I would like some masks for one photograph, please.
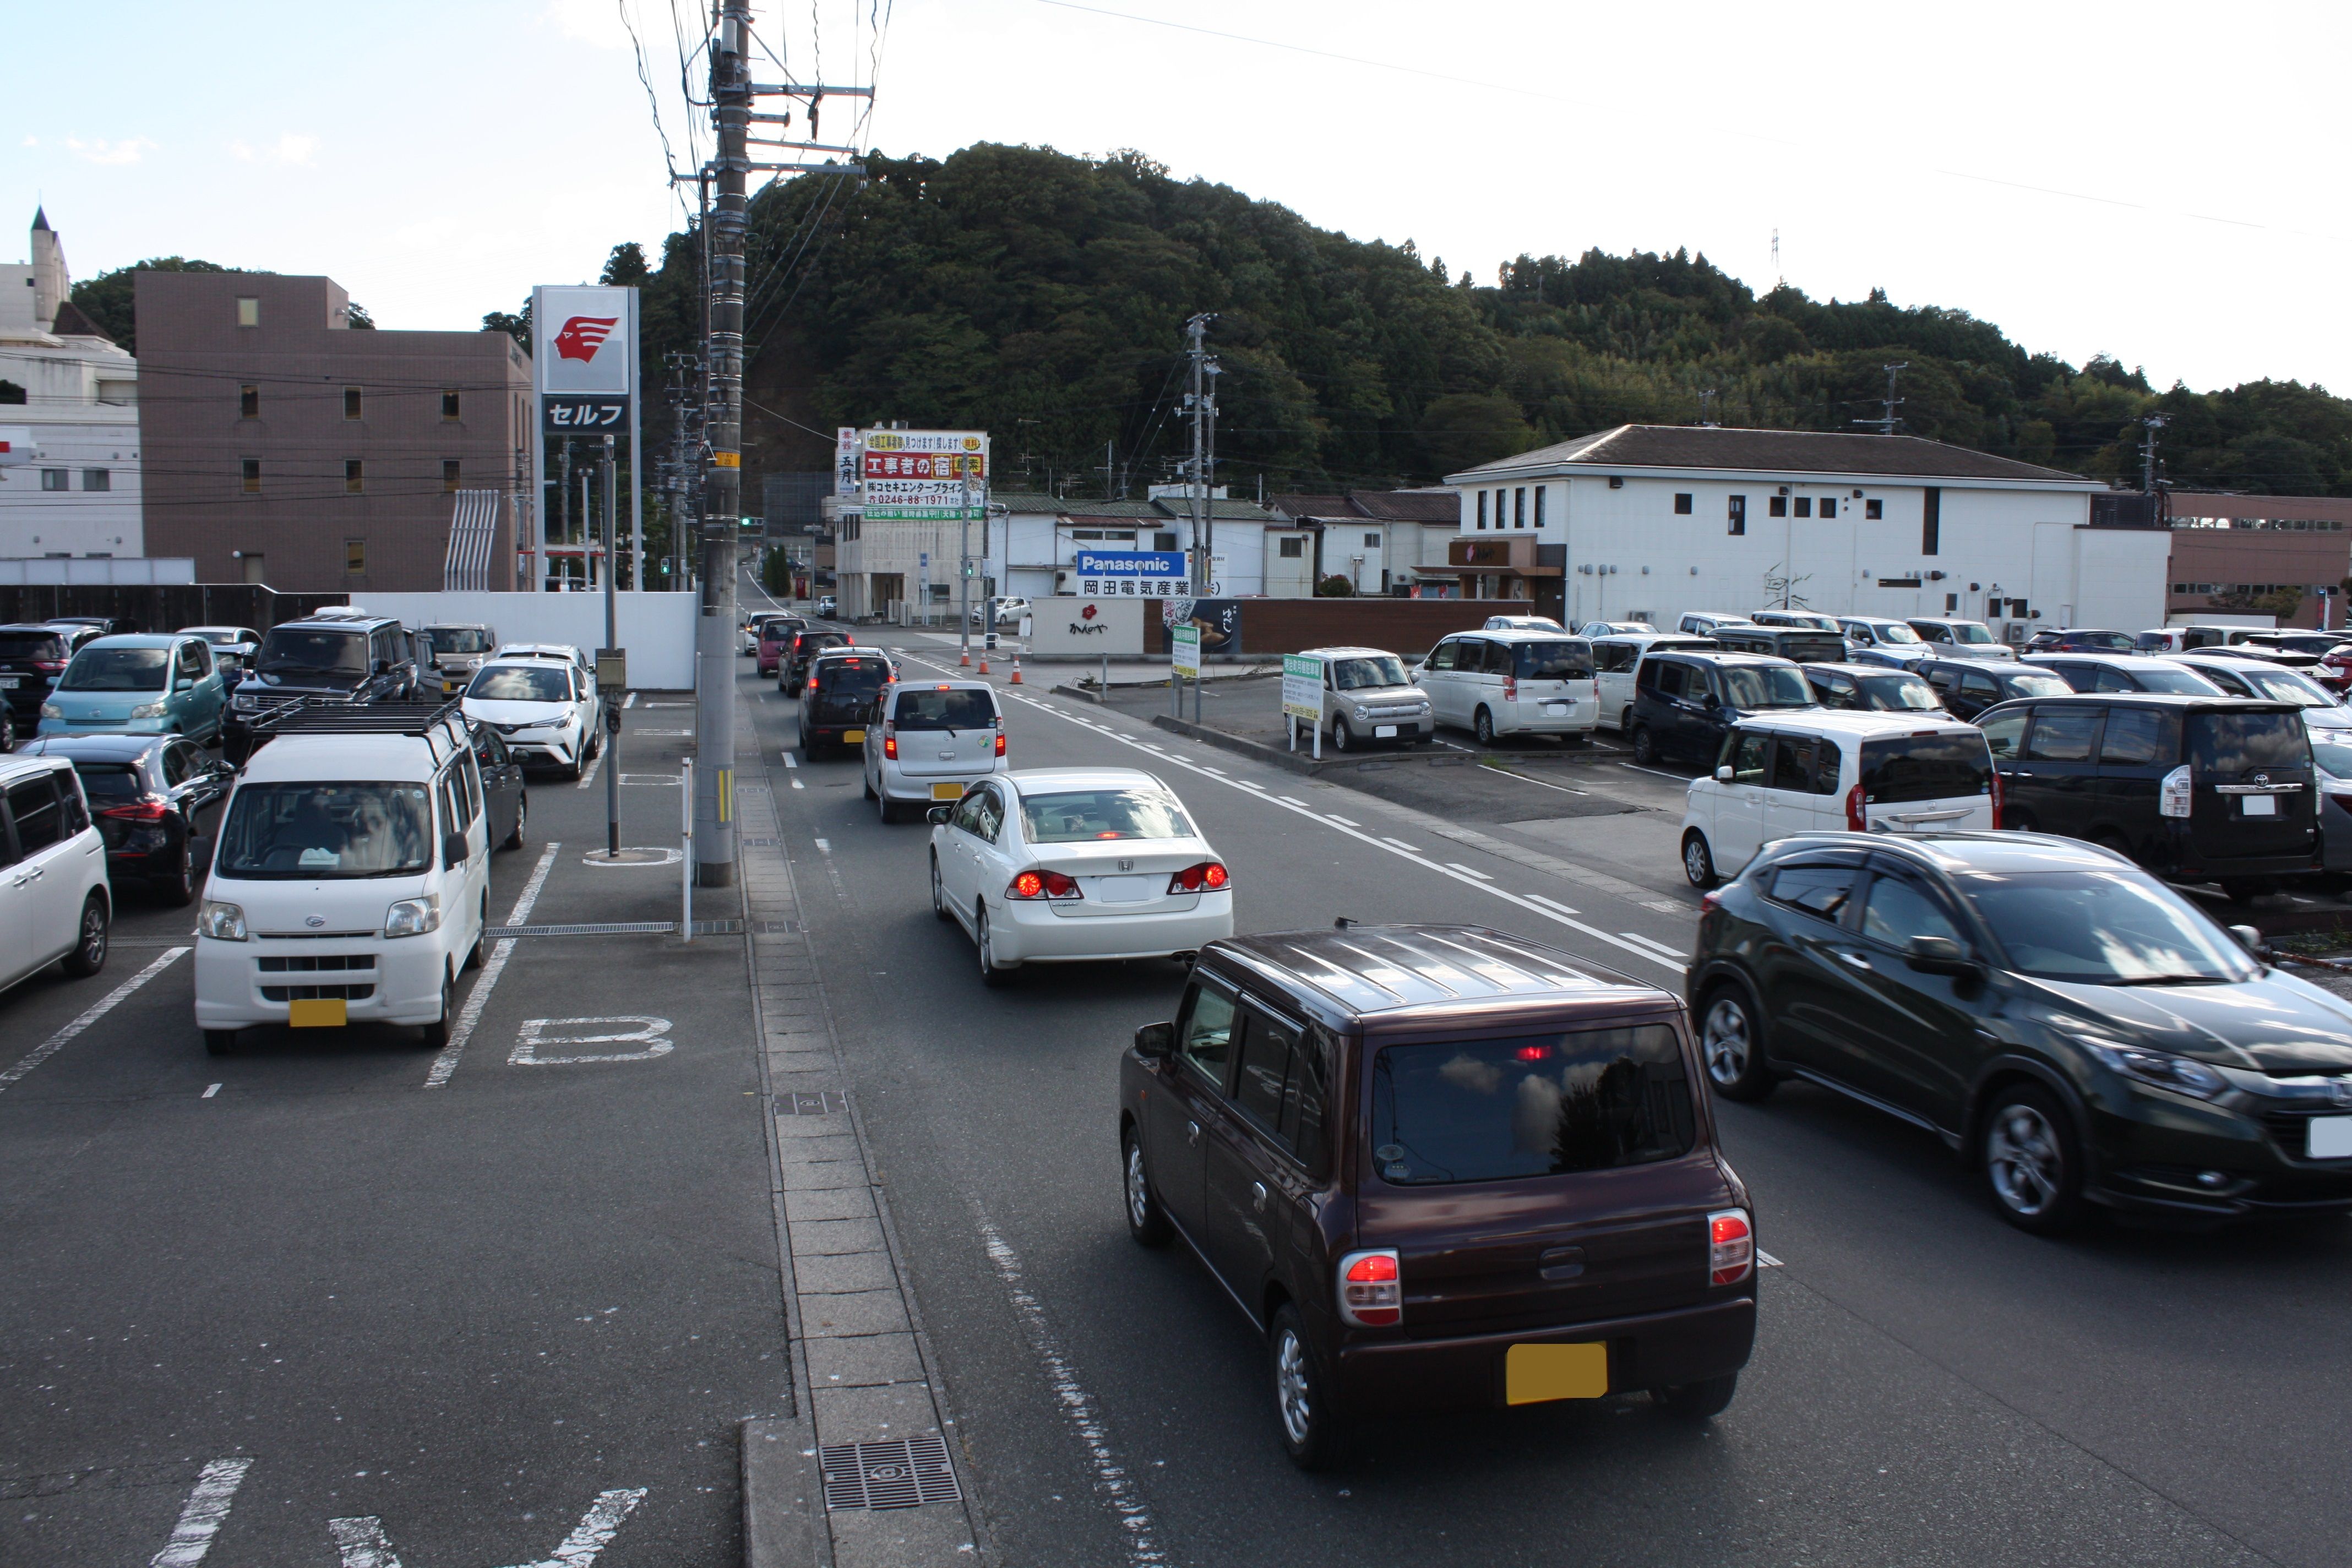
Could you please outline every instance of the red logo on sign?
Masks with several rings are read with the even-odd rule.
[[[560,358],[592,362],[619,319],[577,316],[567,321],[552,341]]]
[[[1097,606],[1092,604],[1088,604],[1083,606],[1080,613],[1082,619],[1088,620],[1094,619],[1097,612]]]

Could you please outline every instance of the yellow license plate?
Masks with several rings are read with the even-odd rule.
[[[294,1027],[340,1027],[347,1025],[347,1004],[345,998],[293,999],[289,1003],[289,1026]]]
[[[1507,1348],[1506,1366],[1507,1403],[1513,1405],[1549,1401],[1600,1398],[1609,1393],[1607,1344],[1603,1342],[1518,1344]]]
[[[939,783],[930,787],[931,798],[937,801],[959,801],[965,788],[959,783]]]
[[[866,731],[861,729],[845,731],[843,734],[843,740],[845,743],[861,743],[866,738]]]

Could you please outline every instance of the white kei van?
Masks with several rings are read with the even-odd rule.
[[[1583,745],[1599,721],[1591,641],[1555,631],[1508,629],[1459,634],[1438,642],[1414,675],[1433,705],[1436,722],[1470,729],[1481,746],[1492,745],[1499,735],[1531,734],[1556,736],[1573,745]]]
[[[1637,668],[1644,653],[1677,651],[1714,652],[1722,646],[1710,638],[1650,632],[1595,637],[1592,641],[1596,694],[1600,723],[1630,736]]]
[[[1942,715],[1812,710],[1741,722],[1727,736],[1717,768],[1689,784],[1681,842],[1685,876],[1700,890],[1741,872],[1765,845],[1792,834],[1840,830],[1887,832],[1990,830],[1999,827],[1999,784],[1983,731]]]
[[[310,710],[302,706],[256,722],[257,749],[242,769],[217,832],[217,846],[196,929],[195,1014],[209,1053],[226,1053],[247,1026],[339,1027],[357,1022],[419,1026],[431,1049],[447,1043],[458,971],[478,963],[488,916],[489,837],[480,778],[466,723],[456,703]]]

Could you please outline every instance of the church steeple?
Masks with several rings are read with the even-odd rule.
[[[46,218],[45,209],[37,207],[31,232],[31,258],[34,273],[34,305],[35,325],[41,331],[49,331],[60,308],[69,298],[71,282],[59,239]]]
[[[37,213],[32,224],[32,229],[36,232],[46,232],[50,230],[50,226],[46,217],[45,209],[37,205]]]

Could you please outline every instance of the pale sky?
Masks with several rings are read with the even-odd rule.
[[[1810,294],[1961,308],[2076,364],[2102,351],[2200,389],[2268,376],[2352,388],[2352,333],[2333,298],[2352,227],[2341,198],[2347,138],[2337,103],[2352,12],[2340,5],[1844,4],[1604,5],[1499,0],[1103,0],[1087,7],[1043,0],[798,0],[754,10],[758,33],[801,77],[862,85],[875,79],[873,17],[888,17],[866,146],[940,156],[977,140],[1045,144],[1077,153],[1136,147],[1171,168],[1292,206],[1315,225],[1418,247],[1486,281],[1511,255],[1693,247],[1761,291],[1780,273]],[[616,240],[656,242],[678,219],[623,14],[635,20],[681,167],[690,159],[669,0],[416,0],[399,7],[129,3],[93,38],[89,13],[45,5],[12,16],[0,155],[0,259],[24,259],[23,226],[43,201],[77,277],[172,252],[287,273],[327,272],[387,327],[473,327],[486,310],[516,308],[532,284],[589,279]],[[846,141],[856,110],[839,100],[824,118],[824,141]],[[689,51],[699,42],[694,0],[680,0]]]

